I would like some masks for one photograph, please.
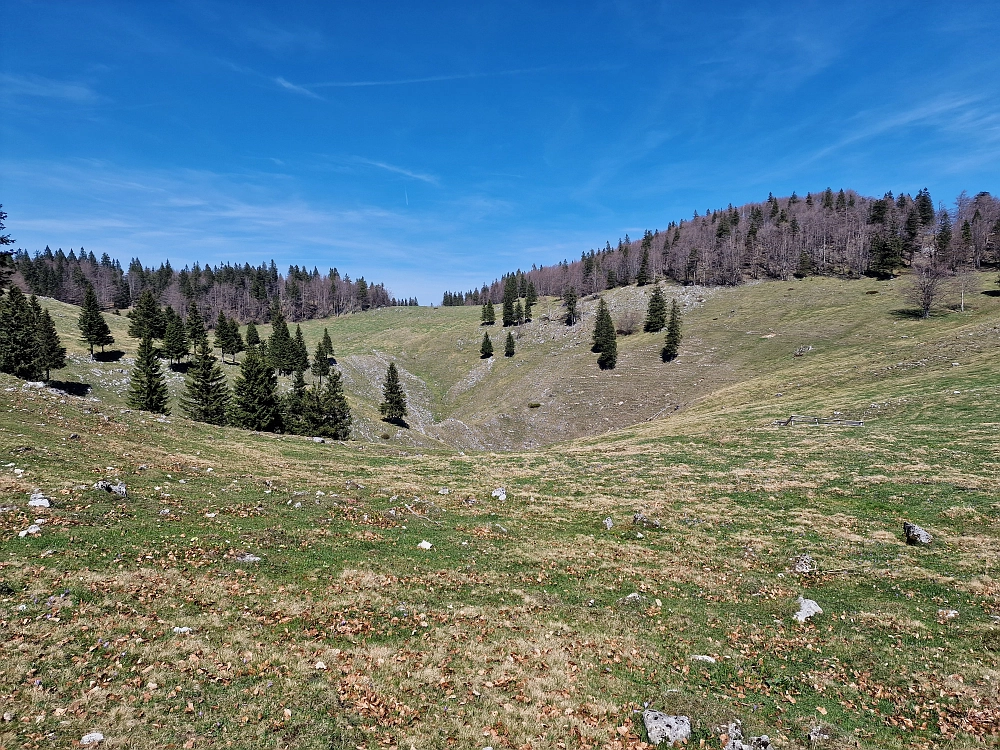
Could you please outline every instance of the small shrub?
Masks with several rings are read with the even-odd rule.
[[[529,409],[533,409],[540,408],[541,404],[537,402],[531,402],[527,405]]]
[[[391,436],[387,433],[381,433],[379,437],[383,440],[389,440]]]

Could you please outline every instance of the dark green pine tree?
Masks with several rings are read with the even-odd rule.
[[[151,336],[142,338],[132,372],[127,401],[128,406],[134,409],[163,414],[169,414],[167,388],[157,352],[153,345]]]
[[[37,346],[37,367],[45,372],[45,380],[50,380],[50,371],[63,368],[66,364],[65,356],[66,350],[62,344],[55,326],[48,309],[42,310],[36,330]]]
[[[188,305],[187,314],[185,325],[185,331],[190,347],[192,351],[197,351],[203,341],[207,343],[207,334],[204,321],[199,311],[196,303],[192,300]]]
[[[658,332],[665,327],[667,320],[667,313],[665,297],[660,287],[656,285],[650,297],[647,310],[647,314],[644,323],[644,331],[654,333]]]
[[[272,331],[268,341],[267,351],[270,365],[281,373],[287,375],[292,373],[295,369],[295,359],[294,346],[284,316],[276,305],[271,312]]]
[[[383,401],[379,407],[383,421],[397,424],[401,426],[407,426],[404,419],[407,414],[407,408],[406,397],[399,380],[398,371],[394,363],[390,363],[387,369],[386,377],[383,386]]]
[[[481,317],[482,325],[495,325],[495,310],[491,300],[487,300],[487,302],[483,305]]]
[[[226,425],[228,421],[228,411],[230,400],[230,391],[222,370],[208,345],[207,337],[203,337],[195,352],[194,361],[187,375],[184,392],[180,398],[180,406],[188,417],[196,421],[217,425]]]
[[[321,342],[323,347],[324,354],[324,358],[328,360],[329,358],[334,357],[334,349],[332,343],[332,341],[327,328],[324,328],[323,337]]]
[[[40,375],[37,353],[35,316],[27,299],[16,285],[11,285],[5,298],[0,298],[0,371],[25,379],[34,380]]]
[[[2,210],[2,204],[0,204],[0,295],[8,287],[10,278],[14,272],[14,265],[12,261],[12,253],[3,249],[3,248],[14,244],[15,240],[8,234],[4,234],[5,224],[7,217],[7,213]]]
[[[514,313],[515,321],[518,326],[524,324],[526,318],[525,314],[524,309],[519,298],[515,304]]]
[[[533,282],[529,280],[527,286],[526,294],[525,298],[526,302],[526,318],[530,320],[530,314],[529,312],[530,308],[536,304],[538,300],[538,296]]]
[[[320,385],[322,385],[323,378],[329,375],[331,369],[329,363],[329,359],[327,355],[326,348],[322,340],[317,346],[316,350],[310,370],[311,374],[319,380]]]
[[[84,342],[89,345],[91,358],[93,358],[94,346],[100,346],[103,352],[105,346],[114,343],[114,338],[106,321],[101,312],[96,294],[92,286],[88,284],[85,291],[84,300],[78,320],[78,326]]]
[[[602,296],[599,303],[594,335],[594,350],[599,351],[598,364],[601,369],[614,369],[617,362],[617,333],[608,308]]]
[[[566,325],[574,325],[577,320],[577,307],[578,297],[574,287],[570,287],[563,295],[566,311],[565,321]]]
[[[489,332],[484,332],[484,336],[482,342],[480,351],[481,353],[481,358],[487,359],[493,356],[493,345],[488,333]]]
[[[214,335],[214,346],[221,350],[223,361],[225,361],[226,354],[232,354],[234,343],[232,339],[232,333],[229,321],[224,312],[220,310],[216,321]]]
[[[291,390],[281,398],[282,424],[285,432],[302,435],[309,434],[310,428],[307,418],[307,404],[308,396],[303,371],[295,370]]]
[[[308,413],[311,434],[322,437],[327,437],[339,440],[350,440],[352,417],[345,397],[340,372],[333,368],[324,388],[313,385],[308,400],[312,405]]]
[[[261,340],[255,324],[252,321],[247,324],[246,337],[246,345],[252,347],[260,344]]]
[[[661,359],[665,362],[670,361],[676,358],[678,353],[680,343],[682,339],[681,326],[681,315],[679,306],[675,298],[671,305],[671,310],[664,347],[661,352]]]
[[[644,246],[639,270],[636,279],[638,287],[646,285],[650,282],[650,269],[649,248]]]
[[[505,281],[503,295],[502,318],[503,327],[508,327],[516,323],[514,305],[517,298],[517,284],[516,277],[509,275]]]
[[[514,356],[515,352],[515,341],[512,332],[509,331],[506,338],[504,355],[509,358]]]
[[[265,361],[258,346],[250,349],[241,364],[240,372],[234,383],[232,406],[230,414],[230,423],[244,429],[275,432],[281,430],[281,417],[280,402],[277,392],[277,377],[269,362]]]
[[[179,362],[181,358],[187,356],[189,351],[189,346],[186,334],[185,326],[183,320],[176,314],[169,315],[163,341],[162,353],[169,360]]]
[[[298,372],[305,372],[309,367],[309,360],[308,351],[300,325],[297,324],[295,334],[293,341],[294,353],[294,370]]]
[[[162,339],[165,334],[166,324],[166,315],[160,307],[156,296],[152,290],[147,289],[141,294],[132,311],[128,315],[129,320],[128,335],[134,338],[145,338]]]

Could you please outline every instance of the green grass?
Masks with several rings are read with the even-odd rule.
[[[422,383],[427,436],[320,445],[292,436],[258,435],[124,410],[114,385],[94,382],[95,401],[25,388],[0,377],[0,507],[0,583],[0,700],[13,720],[0,725],[0,747],[64,747],[94,729],[106,734],[108,747],[557,747],[636,747],[643,735],[635,711],[644,705],[691,714],[698,739],[718,748],[717,726],[737,718],[787,747],[802,747],[812,725],[828,726],[832,748],[981,747],[1000,733],[1000,577],[997,299],[984,296],[967,313],[943,312],[924,322],[900,316],[892,283],[813,280],[691,292],[681,358],[667,366],[657,360],[659,336],[637,334],[619,339],[621,369],[600,374],[588,346],[590,323],[575,331],[551,324],[523,332],[520,353],[459,394],[455,388],[478,364],[478,310],[403,308],[302,325],[311,348],[328,325],[360,420],[379,432],[364,357],[395,361]],[[448,448],[435,428],[449,418],[462,419],[501,451]],[[834,411],[865,420],[864,428],[774,427],[771,421],[795,412],[829,417]],[[936,536],[929,548],[908,547],[902,540],[902,520],[918,522]],[[817,600],[825,612],[803,627],[791,620],[799,594]],[[128,501],[90,488],[104,477],[120,477],[130,486]],[[799,553],[813,555],[821,570],[806,577],[790,572]],[[629,521],[637,508],[662,521],[660,529],[635,528]],[[67,378],[84,376],[120,365],[75,362]],[[37,487],[54,500],[51,510],[27,508],[28,494]],[[634,288],[613,294],[612,314],[638,299]],[[538,442],[576,436],[543,449],[517,449],[530,437]],[[637,608],[616,603],[632,591],[647,597]],[[43,518],[42,533],[22,539],[16,533]],[[490,426],[497,413],[512,414],[505,427]],[[713,655],[716,665],[692,662],[692,654]],[[246,551],[262,558],[257,564],[236,561]],[[505,503],[490,497],[499,485],[508,491]],[[647,423],[667,403],[680,406]]]

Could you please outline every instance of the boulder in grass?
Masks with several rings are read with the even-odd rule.
[[[792,616],[799,622],[804,624],[807,620],[815,615],[824,613],[821,607],[813,600],[804,598],[800,595],[798,599],[799,610]]]
[[[81,737],[80,744],[84,746],[95,745],[103,742],[105,738],[103,734],[99,732],[91,732]]]
[[[767,734],[766,735],[744,738],[742,730],[741,722],[737,720],[729,725],[727,731],[728,740],[723,750],[773,750],[773,746]]]
[[[40,492],[36,491],[31,494],[28,504],[29,507],[35,507],[50,508],[50,499]]]
[[[916,545],[926,545],[932,542],[932,535],[921,527],[915,524],[908,522],[904,522],[903,526],[904,536],[907,544]]]
[[[650,743],[654,745],[665,744],[669,747],[677,743],[686,743],[691,735],[691,725],[689,717],[669,715],[656,710],[648,709],[643,712],[642,717]]]

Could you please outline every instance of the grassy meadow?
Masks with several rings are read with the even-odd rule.
[[[122,402],[135,342],[125,335],[126,319],[108,315],[122,359],[91,363],[74,331],[76,308],[47,301],[71,353],[70,366],[54,375],[71,393],[37,389],[0,375],[0,563],[0,749],[74,747],[86,732],[101,731],[109,748],[639,748],[646,740],[639,713],[646,706],[692,717],[692,747],[722,748],[719,727],[738,717],[750,734],[767,733],[778,747],[808,747],[807,732],[821,726],[829,748],[975,748],[997,743],[1000,723],[1000,295],[976,294],[964,312],[945,308],[919,321],[900,300],[901,281],[810,279],[722,289],[668,289],[685,303],[685,337],[678,361],[660,363],[658,334],[619,336],[619,367],[602,373],[589,346],[596,300],[583,301],[583,323],[564,327],[556,300],[543,301],[519,334],[517,357],[483,362],[478,308],[397,308],[301,324],[311,352],[328,326],[356,420],[356,440],[318,445],[307,438],[243,432],[127,410]],[[388,361],[397,361],[413,407],[409,431],[377,421],[380,383]],[[792,414],[863,419],[864,427],[774,426]],[[644,288],[608,294],[617,321],[644,309]],[[926,548],[904,544],[902,521],[917,522],[935,536]],[[803,625],[792,619],[800,595],[817,601],[824,611]],[[126,482],[127,499],[92,487],[101,478]],[[794,559],[805,552],[818,564],[814,573],[794,573]],[[27,507],[35,489],[52,499],[52,508]],[[636,510],[660,522],[658,528],[632,524]],[[490,332],[499,353],[505,333],[497,325]]]

